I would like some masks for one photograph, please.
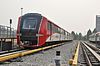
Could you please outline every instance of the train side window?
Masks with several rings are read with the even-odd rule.
[[[58,33],[60,33],[60,28],[58,28]]]
[[[64,35],[64,30],[62,30],[62,34]]]
[[[52,24],[52,29],[53,27],[52,31],[55,32],[55,26],[56,25]]]
[[[50,22],[48,22],[47,25],[47,29],[50,30]]]
[[[56,27],[55,25],[55,31],[57,34],[58,29],[57,25]]]
[[[52,23],[52,29],[53,27],[52,32],[54,32],[54,25]]]
[[[64,31],[64,35],[66,35],[65,30]]]

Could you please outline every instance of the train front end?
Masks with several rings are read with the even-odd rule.
[[[19,46],[28,47],[34,47],[38,46],[38,39],[39,39],[38,35],[39,31],[42,18],[43,17],[39,14],[35,13],[30,13],[26,14],[20,17],[19,19],[17,31],[17,43]]]

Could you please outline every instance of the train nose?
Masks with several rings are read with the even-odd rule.
[[[27,44],[32,45],[37,45],[37,40],[38,36],[37,38],[36,34],[29,33],[20,34],[23,36],[20,37],[22,42],[24,42],[22,43],[29,45]]]
[[[23,41],[24,45],[28,45],[26,46],[31,45],[37,45],[37,44],[36,40],[32,40],[34,41]]]

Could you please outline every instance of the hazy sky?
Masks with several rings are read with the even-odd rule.
[[[98,14],[100,14],[100,0],[0,0],[0,24],[3,25],[8,25],[9,27],[9,20],[10,18],[13,19],[13,24],[11,25],[15,28],[17,28],[18,18],[21,14],[21,8],[23,8],[23,14],[31,12],[32,13],[38,13],[42,14],[42,15],[47,17],[47,18],[55,23],[66,30],[70,32],[72,31],[81,32],[84,34],[86,34],[86,31],[90,28],[92,31],[95,27],[95,21],[96,23],[95,16]]]

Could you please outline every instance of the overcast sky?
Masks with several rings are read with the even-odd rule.
[[[50,20],[52,21],[61,27],[70,32],[72,31],[79,32],[77,33],[82,32],[84,34],[86,34],[86,31],[90,28],[92,31],[95,27],[95,22],[96,22],[95,18],[97,14],[100,14],[100,0],[0,0],[0,24],[3,25],[8,25],[9,27],[9,20],[10,18],[14,20],[13,21],[12,26],[15,28],[17,28],[18,18],[21,14],[21,8],[23,8],[23,14],[28,13],[39,13],[46,17]]]

